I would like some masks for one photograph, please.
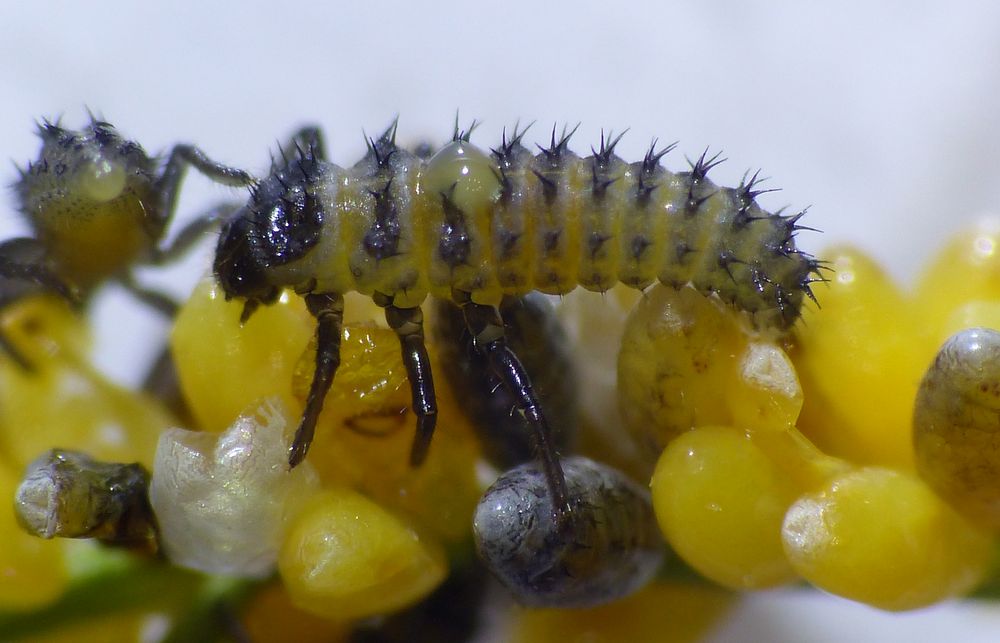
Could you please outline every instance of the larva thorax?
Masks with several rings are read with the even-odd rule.
[[[247,298],[251,306],[272,301],[284,286],[303,293],[362,292],[403,308],[418,306],[428,293],[449,299],[456,290],[470,293],[475,302],[496,305],[503,295],[520,296],[534,290],[559,295],[580,287],[603,292],[619,282],[641,289],[656,281],[677,287],[689,283],[705,294],[713,293],[753,315],[758,326],[786,328],[794,322],[819,264],[794,246],[797,218],[768,214],[756,204],[756,177],[736,188],[719,188],[705,177],[719,159],[702,156],[684,173],[668,172],[658,161],[671,147],[658,151],[652,146],[643,160],[628,164],[613,153],[619,138],[605,138],[589,157],[579,157],[567,148],[572,132],[552,139],[534,155],[521,143],[524,132],[516,131],[488,154],[470,144],[468,135],[457,131],[453,141],[427,161],[395,146],[395,123],[381,138],[370,140],[367,156],[347,170],[319,158],[312,147],[274,165],[269,176],[256,185],[249,203],[224,229],[215,267],[227,295]]]

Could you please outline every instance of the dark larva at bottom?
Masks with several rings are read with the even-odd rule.
[[[529,424],[517,410],[517,401],[495,373],[490,372],[488,361],[478,352],[466,327],[461,309],[446,300],[435,300],[432,329],[444,376],[463,401],[462,408],[479,435],[486,458],[497,468],[506,469],[533,460],[537,447]],[[517,354],[530,378],[553,429],[553,444],[562,453],[572,452],[577,432],[578,414],[578,383],[569,339],[548,298],[540,293],[531,293],[521,298],[505,297],[499,308],[511,349]]]
[[[629,594],[645,585],[656,574],[664,553],[664,547],[653,512],[649,492],[617,470],[582,457],[572,457],[562,460],[572,517],[564,522],[555,519],[544,473],[534,464],[523,465],[506,472],[486,491],[475,512],[474,533],[478,552],[485,564],[522,604],[540,607],[586,607],[608,602]]]
[[[918,472],[938,493],[975,522],[994,530],[1000,529],[1000,398],[1000,331],[986,328],[970,328],[951,336],[943,345],[921,381],[915,400],[913,420],[913,439]]]
[[[453,562],[448,578],[438,588],[418,604],[397,613],[359,623],[349,636],[348,643],[466,643],[477,639],[476,632],[480,625],[481,612],[486,608],[489,573],[472,557]]]
[[[148,498],[149,473],[139,464],[108,463],[97,461],[82,453],[53,448],[30,464],[16,492],[14,507],[19,522],[28,532],[46,538],[97,538],[109,544],[151,551],[158,549],[156,522]]]

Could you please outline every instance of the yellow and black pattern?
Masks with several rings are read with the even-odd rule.
[[[500,145],[487,153],[471,144],[467,132],[456,131],[453,141],[426,161],[395,145],[395,123],[380,138],[369,140],[369,152],[358,164],[346,169],[324,161],[309,144],[273,167],[270,176],[260,182],[244,211],[226,227],[215,269],[232,294],[266,302],[285,286],[304,292],[343,293],[353,291],[379,296],[401,308],[418,306],[428,294],[451,300],[454,291],[468,292],[476,303],[496,305],[504,295],[520,296],[533,291],[562,295],[578,287],[602,292],[621,282],[640,290],[658,281],[676,288],[688,284],[750,313],[758,327],[786,329],[795,322],[820,265],[794,246],[799,217],[770,214],[759,207],[757,174],[736,188],[719,188],[706,177],[719,158],[702,155],[686,172],[674,173],[660,166],[660,160],[673,146],[658,150],[654,144],[640,162],[627,163],[613,153],[620,137],[604,139],[589,157],[579,157],[567,147],[573,131],[556,136],[534,156],[522,143],[523,131],[505,132]]]

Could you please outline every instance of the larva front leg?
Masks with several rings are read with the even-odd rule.
[[[410,464],[415,467],[421,465],[426,458],[437,420],[437,407],[432,372],[424,341],[423,316],[420,307],[404,308],[389,305],[384,308],[387,324],[396,332],[400,342],[403,362],[406,368],[412,397],[412,409],[417,419],[416,432],[410,454]]]
[[[313,440],[316,423],[340,362],[340,350],[344,309],[344,300],[340,294],[310,294],[305,297],[307,308],[317,321],[317,346],[314,373],[304,412],[289,449],[289,466],[293,468],[303,461]]]
[[[514,398],[518,411],[523,414],[534,434],[538,454],[546,479],[546,483],[552,498],[552,505],[559,521],[570,514],[569,498],[564,475],[554,444],[551,430],[525,369],[507,343],[503,321],[497,308],[472,302],[470,293],[455,290],[452,298],[462,309],[468,329],[478,350],[486,359],[490,369]]]
[[[192,166],[212,181],[232,187],[243,187],[253,185],[254,178],[246,171],[219,163],[210,158],[201,149],[188,144],[177,144],[171,151],[161,174],[156,181],[153,188],[157,205],[150,224],[154,229],[161,230],[165,228],[175,210],[179,189],[187,167]]]

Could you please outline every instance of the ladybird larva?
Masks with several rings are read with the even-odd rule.
[[[769,215],[756,204],[757,175],[737,188],[717,188],[706,175],[720,160],[702,155],[687,172],[669,173],[658,162],[673,146],[658,150],[653,143],[643,160],[629,165],[614,154],[618,138],[604,139],[591,156],[582,159],[567,148],[572,132],[556,136],[534,156],[521,144],[525,131],[516,129],[488,154],[469,143],[469,133],[456,129],[452,141],[426,161],[395,146],[396,122],[377,139],[368,140],[368,154],[348,170],[327,162],[318,130],[300,132],[296,152],[275,161],[268,176],[252,187],[249,203],[226,222],[217,249],[214,270],[226,296],[245,300],[244,319],[259,305],[273,303],[285,287],[304,295],[318,326],[316,369],[303,417],[288,459],[293,467],[305,457],[312,439],[315,423],[338,365],[344,292],[356,291],[373,297],[398,335],[410,379],[417,430],[410,461],[418,465],[425,457],[437,417],[433,383],[424,342],[422,303],[428,294],[453,301],[462,309],[470,336],[531,426],[557,511],[567,510],[565,485],[547,421],[523,368],[508,345],[497,306],[504,295],[521,296],[534,290],[559,295],[579,286],[603,292],[618,281],[639,289],[658,281],[678,288],[689,283],[703,293],[712,293],[750,313],[759,325],[785,329],[795,321],[819,264],[795,247],[798,216]]]
[[[58,278],[86,294],[106,279],[117,279],[132,287],[129,271],[135,264],[160,264],[182,254],[219,216],[231,214],[233,208],[227,203],[205,213],[178,234],[173,246],[161,247],[173,214],[181,181],[189,165],[221,184],[245,187],[250,181],[250,175],[209,160],[198,148],[183,143],[174,146],[164,163],[148,155],[138,143],[122,136],[112,124],[92,117],[89,125],[74,131],[45,120],[37,128],[42,144],[38,159],[19,169],[20,178],[13,186],[21,211],[35,232],[31,240],[42,247]],[[35,279],[38,269],[33,272],[12,275]]]
[[[162,265],[179,258],[223,218],[237,209],[230,203],[220,204],[206,211],[178,231],[171,242],[165,243],[183,176],[189,166],[228,186],[244,186],[250,182],[250,175],[208,160],[197,147],[177,143],[163,161],[147,154],[138,143],[121,135],[113,125],[91,115],[90,122],[79,130],[64,128],[58,122],[42,121],[36,130],[42,143],[37,159],[18,169],[20,177],[12,186],[20,211],[32,228],[33,236],[9,239],[0,244],[0,309],[24,297],[47,293],[58,295],[74,303],[86,303],[99,286],[109,281],[117,281],[141,301],[169,317],[177,310],[177,303],[168,295],[139,284],[132,271],[138,265]],[[146,390],[160,395],[178,411],[183,406],[173,387],[168,355],[163,355],[147,380]],[[4,333],[0,331],[0,348],[27,371],[33,367]]]
[[[649,492],[617,470],[582,457],[571,457],[562,461],[572,512],[572,520],[562,524],[553,519],[552,497],[548,492],[545,478],[535,463],[522,465],[504,473],[484,494],[476,510],[474,521],[474,534],[479,555],[490,570],[512,593],[517,600],[526,605],[542,607],[586,607],[621,598],[642,587],[656,573],[665,549],[654,515]]]
[[[149,474],[141,464],[108,463],[97,461],[82,453],[60,449],[52,449],[39,457],[29,465],[14,499],[14,509],[19,522],[27,532],[46,538],[97,538],[109,544],[156,551],[158,547],[156,522],[148,497]]]

